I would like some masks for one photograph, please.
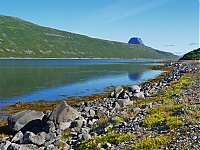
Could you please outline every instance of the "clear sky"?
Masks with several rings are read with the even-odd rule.
[[[5,15],[18,17],[36,24],[75,33],[83,34],[91,37],[122,42],[127,42],[132,37],[140,37],[143,41],[145,45],[158,49],[175,53],[176,54],[182,54],[199,47],[199,26],[200,22],[199,16],[200,10],[199,12],[200,0],[0,0],[0,14]]]

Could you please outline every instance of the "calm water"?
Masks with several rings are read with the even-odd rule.
[[[65,98],[69,96],[76,96],[74,97],[90,95],[97,93],[102,93],[107,86],[128,85],[137,84],[145,81],[151,78],[154,78],[159,75],[162,71],[149,70],[149,66],[158,65],[155,61],[147,60],[66,60],[50,59],[46,60],[38,59],[30,60],[26,59],[16,60],[10,60],[2,59],[0,62],[0,101],[2,106],[7,102],[17,102],[39,100],[52,100],[61,99]]]

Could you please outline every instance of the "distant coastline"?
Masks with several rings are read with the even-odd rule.
[[[29,60],[34,59],[32,60],[36,59],[35,60],[39,59],[43,59],[46,60],[44,59],[49,60],[47,59],[52,60],[57,60],[55,59],[62,60],[165,60],[167,59],[162,59],[148,58],[134,58],[130,59],[118,58],[16,58],[13,57],[9,58],[0,58],[0,60],[7,60],[11,59],[22,60],[24,59],[27,60],[25,59]]]

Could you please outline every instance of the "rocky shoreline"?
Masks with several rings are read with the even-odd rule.
[[[182,62],[166,62],[164,66],[173,70],[161,80],[144,84],[141,86],[137,85],[129,86],[127,90],[120,86],[116,87],[110,94],[110,96],[102,99],[89,102],[80,102],[71,107],[65,101],[61,101],[54,109],[46,114],[30,110],[21,111],[9,117],[8,122],[9,128],[15,131],[15,134],[9,138],[0,140],[0,149],[16,150],[33,149],[47,150],[66,149],[105,149],[109,150],[122,149],[200,149],[200,108],[199,63],[195,62],[186,63]],[[149,145],[143,144],[149,142]],[[155,117],[155,114],[160,115]]]

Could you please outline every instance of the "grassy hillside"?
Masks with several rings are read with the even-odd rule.
[[[192,51],[184,55],[180,60],[200,60],[200,48],[197,49]]]
[[[167,59],[177,59],[177,56],[174,56],[173,54],[155,50],[151,48],[147,47],[117,42],[91,38],[87,36],[81,35],[40,26],[17,18],[0,15],[0,57],[3,58],[17,57],[18,58],[121,58],[125,59],[142,58]]]

